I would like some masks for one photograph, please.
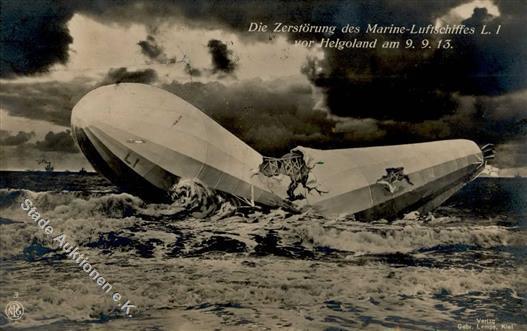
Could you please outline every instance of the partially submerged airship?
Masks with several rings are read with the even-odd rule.
[[[326,150],[298,147],[282,157],[276,158],[263,156],[195,107],[181,98],[167,91],[147,85],[131,83],[121,83],[97,88],[83,97],[73,108],[71,122],[73,136],[81,150],[96,170],[122,189],[150,201],[162,201],[169,202],[182,179],[194,180],[219,193],[228,195],[250,205],[291,208],[309,207],[325,216],[354,215],[359,219],[391,218],[411,210],[428,211],[440,204],[480,173],[488,159],[493,157],[492,145],[487,145],[480,149],[474,142],[467,140],[450,140],[391,146]]]

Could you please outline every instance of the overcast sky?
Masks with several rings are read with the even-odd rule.
[[[341,1],[173,1],[151,0],[103,1],[1,0],[0,119],[0,168],[31,169],[39,167],[35,160],[44,157],[54,161],[57,169],[75,170],[89,166],[72,141],[69,129],[70,110],[83,94],[100,85],[129,81],[151,84],[169,90],[194,104],[262,153],[277,156],[298,145],[333,148],[405,143],[454,138],[469,138],[480,144],[495,143],[499,147],[496,165],[502,168],[526,167],[527,44],[526,40],[527,2],[521,0]],[[503,25],[499,36],[449,36],[457,49],[449,51],[334,49],[307,48],[294,45],[294,38],[319,39],[321,34],[249,33],[247,29],[252,21],[267,23],[343,25],[348,24],[364,26],[369,23],[405,25],[433,25],[462,24],[479,28],[484,24],[493,27]],[[373,38],[366,34],[346,35],[337,33],[330,38],[346,40]]]

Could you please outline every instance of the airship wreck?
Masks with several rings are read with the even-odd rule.
[[[171,201],[177,194],[178,184],[185,180],[193,180],[216,192],[235,198],[247,205],[290,208],[311,208],[324,216],[354,215],[359,219],[390,218],[412,210],[428,211],[438,206],[482,171],[488,159],[493,157],[492,144],[481,147],[469,140],[450,140],[401,145],[327,150],[313,149],[299,146],[280,158],[263,156],[198,109],[181,98],[167,91],[147,85],[131,83],[121,83],[97,88],[83,97],[73,108],[71,122],[73,136],[82,152],[97,171],[123,190],[139,196],[149,201]]]

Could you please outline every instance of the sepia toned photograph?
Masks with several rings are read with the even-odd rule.
[[[0,330],[475,330],[527,330],[527,0],[0,0]]]

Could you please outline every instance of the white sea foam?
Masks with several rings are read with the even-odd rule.
[[[103,326],[109,329],[127,328],[141,330],[147,327],[166,329],[177,323],[184,329],[205,329],[221,324],[223,329],[238,329],[247,327],[276,329],[371,328],[415,326],[421,329],[452,328],[459,321],[498,311],[511,320],[520,322],[521,297],[527,293],[527,271],[520,261],[525,261],[525,232],[521,229],[500,224],[501,219],[454,216],[438,216],[426,220],[402,220],[395,222],[360,223],[347,219],[325,219],[309,212],[293,215],[280,209],[267,213],[255,211],[246,216],[238,214],[218,219],[213,216],[201,218],[183,213],[175,206],[147,203],[129,194],[85,194],[81,192],[37,192],[0,189],[0,212],[5,222],[0,225],[1,297],[8,298],[17,290],[27,311],[22,327],[55,324],[68,329],[108,320]],[[119,315],[110,299],[102,295],[57,252],[45,250],[53,248],[20,210],[20,202],[29,197],[45,218],[53,219],[55,227],[74,238],[89,256],[91,262],[104,272],[110,282],[138,306],[138,315],[126,320]]]

